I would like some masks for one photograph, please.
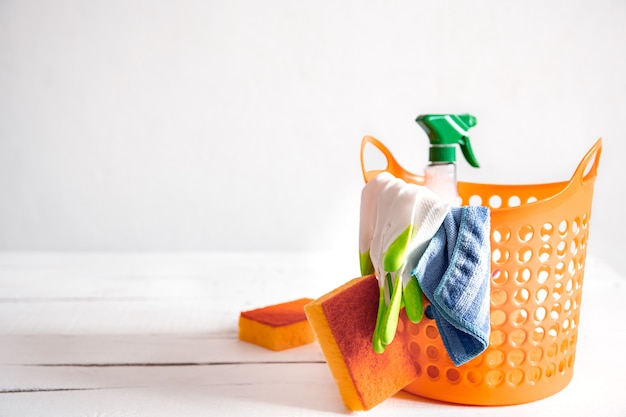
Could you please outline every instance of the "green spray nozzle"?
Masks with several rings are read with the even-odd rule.
[[[426,132],[429,138],[431,146],[429,160],[432,162],[456,162],[456,145],[459,145],[466,160],[474,167],[480,167],[475,157],[471,145],[468,130],[472,127],[476,125],[477,121],[475,117],[469,114],[427,114],[418,116],[416,121]]]

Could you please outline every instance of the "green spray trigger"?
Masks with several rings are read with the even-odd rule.
[[[469,114],[428,114],[418,116],[416,121],[426,132],[429,138],[431,146],[430,149],[429,160],[436,163],[441,162],[456,162],[456,146],[458,143],[466,160],[474,167],[479,167],[479,164],[474,155],[471,145],[469,135],[469,129],[476,125],[477,121],[475,117]]]

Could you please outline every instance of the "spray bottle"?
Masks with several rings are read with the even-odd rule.
[[[425,186],[453,205],[459,205],[459,199],[457,187],[456,158],[456,145],[460,145],[464,158],[474,167],[480,167],[472,151],[468,130],[477,124],[476,118],[468,114],[427,114],[418,116],[416,121],[426,132],[430,141],[429,159],[430,163],[424,170],[425,180]]]

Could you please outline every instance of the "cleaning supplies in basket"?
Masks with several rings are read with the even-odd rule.
[[[380,354],[395,336],[400,311],[403,305],[408,318],[415,323],[421,320],[423,312],[422,291],[431,304],[432,313],[449,356],[457,366],[470,360],[485,350],[488,345],[490,330],[489,316],[490,254],[490,210],[483,206],[453,207],[425,187],[407,183],[385,171],[367,183],[362,192],[359,240],[361,275],[376,274],[380,290],[378,316],[372,339],[373,349]]]

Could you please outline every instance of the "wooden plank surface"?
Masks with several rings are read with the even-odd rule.
[[[316,298],[354,276],[354,260],[343,254],[62,254],[0,253],[0,416],[203,416],[280,416],[347,415],[321,351],[316,343],[281,352],[274,352],[237,340],[237,320],[240,311],[306,296]],[[427,415],[432,416],[470,416],[587,415],[626,416],[626,400],[623,395],[626,379],[626,365],[620,360],[626,341],[625,277],[590,256],[587,263],[575,373],[572,383],[559,394],[539,402],[511,407],[463,407],[439,403],[401,393],[364,414],[375,416]]]

